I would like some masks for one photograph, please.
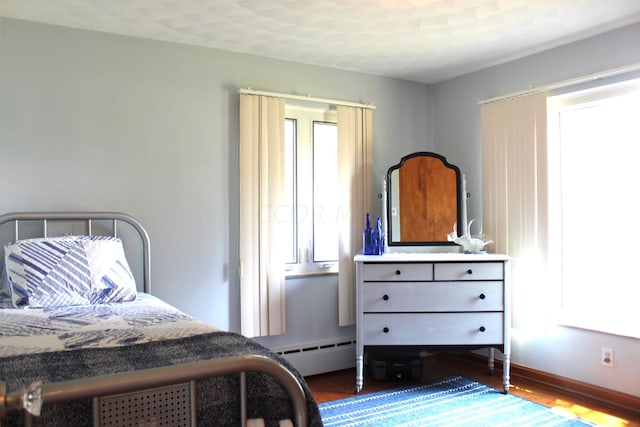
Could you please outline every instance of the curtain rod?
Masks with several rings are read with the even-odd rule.
[[[374,110],[376,109],[375,105],[346,101],[325,98],[321,98],[309,96],[279,93],[255,90],[250,87],[245,89],[243,88],[239,89],[239,94],[247,94],[277,97],[288,99],[324,103],[329,104],[365,108]]]
[[[640,70],[640,64],[635,64],[629,66],[617,68],[584,76],[559,82],[527,89],[519,92],[478,101],[479,105],[494,102],[531,94],[563,88],[600,79]]]

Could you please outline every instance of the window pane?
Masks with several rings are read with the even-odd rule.
[[[338,190],[337,147],[337,125],[332,123],[314,122],[313,127],[313,217],[314,248],[313,246],[314,262],[321,262],[336,261],[338,257],[338,226],[337,222],[338,208],[336,196]]]
[[[560,169],[559,182],[549,182],[560,187],[561,208],[558,212],[561,232],[558,240],[552,242],[560,247],[561,260],[562,302],[566,323],[585,328],[623,335],[640,337],[640,328],[632,317],[640,295],[638,280],[623,267],[637,263],[637,243],[640,239],[640,232],[629,216],[629,201],[635,198],[634,184],[637,180],[637,159],[640,154],[640,127],[636,116],[640,103],[639,98],[617,96],[564,108],[558,114]]]
[[[285,183],[289,184],[285,187],[285,204],[280,211],[278,220],[282,220],[288,222],[286,235],[282,236],[287,242],[283,247],[290,248],[290,252],[285,256],[285,263],[297,263],[297,254],[296,199],[295,195],[296,181],[295,177],[296,163],[296,120],[292,119],[286,119],[285,122]]]

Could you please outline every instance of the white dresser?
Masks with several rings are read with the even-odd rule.
[[[504,393],[508,392],[509,382],[510,350],[509,324],[510,314],[510,258],[504,255],[492,254],[430,253],[410,254],[393,253],[377,256],[359,255],[355,257],[356,273],[356,393],[363,388],[364,351],[366,346],[391,346],[414,347],[428,351],[452,349],[464,349],[489,348],[489,372],[493,373],[494,349],[498,348],[503,354],[503,377]]]

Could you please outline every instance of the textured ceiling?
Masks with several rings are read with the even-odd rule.
[[[640,21],[640,0],[0,0],[0,15],[8,17],[64,26],[202,46],[428,83],[436,82]]]

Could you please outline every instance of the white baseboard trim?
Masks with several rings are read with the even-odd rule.
[[[283,348],[274,348],[272,350],[281,355],[291,363],[303,376],[307,376],[347,369],[355,367],[355,338],[337,340],[309,343]]]

